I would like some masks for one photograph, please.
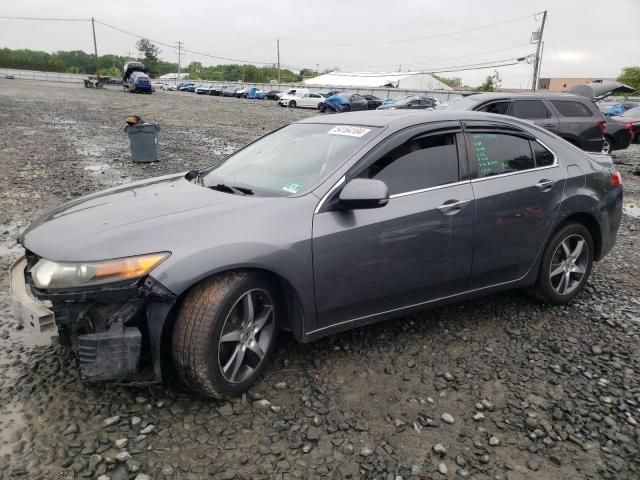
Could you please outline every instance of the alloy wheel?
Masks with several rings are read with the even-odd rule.
[[[218,363],[220,371],[226,380],[231,383],[239,383],[250,377],[262,362],[274,336],[275,325],[273,301],[268,293],[261,289],[254,289],[243,294],[234,304],[226,318],[220,335],[218,349]]]
[[[552,258],[550,268],[549,277],[553,290],[560,295],[569,295],[580,286],[587,270],[589,263],[589,249],[585,240],[581,235],[573,234],[563,239],[556,249]]]
[[[603,140],[602,153],[609,154],[611,153],[611,145],[607,139]]]

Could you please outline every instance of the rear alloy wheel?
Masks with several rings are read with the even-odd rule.
[[[290,100],[292,101],[289,101],[288,106],[290,108],[295,108],[297,104],[296,103],[294,100]]]
[[[238,395],[247,390],[259,377],[273,351],[278,330],[278,293],[264,276],[243,272],[232,272],[215,277],[196,286],[187,294],[177,318],[172,341],[173,358],[179,378],[190,388],[210,397],[219,398]]]
[[[583,225],[576,223],[571,223],[560,229],[546,246],[543,257],[537,283],[534,287],[534,292],[538,298],[546,302],[554,304],[566,304],[576,297],[583,288],[590,274],[593,265],[594,251],[593,241],[590,233]]]
[[[612,138],[607,135],[606,134],[603,141],[602,152],[602,153],[609,154],[611,154],[612,150],[612,146],[613,142]]]

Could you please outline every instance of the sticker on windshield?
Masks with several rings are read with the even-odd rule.
[[[370,129],[361,127],[353,126],[336,126],[327,132],[329,134],[338,135],[342,135],[354,137],[362,137],[372,130]]]
[[[283,187],[282,186],[282,190],[287,191],[285,192],[293,193],[293,194],[297,193],[300,188],[300,185],[295,183],[292,183],[288,185]]]

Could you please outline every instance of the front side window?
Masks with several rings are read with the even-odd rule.
[[[498,133],[471,133],[472,147],[472,155],[477,167],[477,176],[480,178],[525,170],[534,168],[534,161],[530,145],[529,140],[519,137],[511,135]]]
[[[448,133],[414,138],[390,151],[365,170],[359,177],[377,179],[385,182],[391,195],[409,192],[456,182],[459,178],[458,167],[458,154],[455,133]]]
[[[292,124],[262,138],[227,158],[225,161],[211,169],[204,177],[204,186],[213,187],[220,184],[232,187],[240,187],[251,190],[256,194],[286,196],[308,192],[310,188],[329,175],[341,164],[379,132],[380,128],[343,125],[315,124]]]
[[[561,115],[565,117],[592,117],[593,113],[586,106],[581,103],[573,101],[557,100],[552,100],[551,102]]]
[[[512,112],[512,116],[525,119],[534,119],[549,118],[550,114],[547,108],[541,100],[519,100],[513,102]]]

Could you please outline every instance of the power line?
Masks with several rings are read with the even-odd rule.
[[[512,50],[519,48],[529,47],[531,45],[528,43],[515,46],[504,48],[487,51],[466,55],[456,57],[452,57],[442,58],[438,60],[420,61],[403,62],[403,64],[412,65],[420,65],[431,62],[435,61],[450,60],[457,60],[467,58],[471,58],[476,56],[480,56],[488,54]],[[394,66],[398,63],[393,63],[391,64],[384,64],[361,66],[342,66],[342,68],[370,68],[379,67]]]
[[[303,44],[323,46],[344,47],[361,47],[368,46],[385,45],[401,43],[406,43],[445,37],[476,31],[502,25],[516,22],[525,19],[534,18],[542,12],[535,13],[524,16],[471,28],[455,31],[421,37],[407,38],[409,39],[393,40],[379,41],[363,43],[328,43],[310,42],[302,40],[294,40],[296,43]]]
[[[90,22],[92,18],[56,18],[34,17],[28,17],[6,16],[0,16],[0,19],[15,20],[25,20],[30,21],[28,20],[41,21],[54,21],[77,22],[75,21],[82,22]]]
[[[533,58],[533,54],[505,59],[482,62],[470,64],[456,65],[443,67],[432,69],[424,69],[419,71],[411,72],[379,73],[373,73],[357,72],[353,73],[343,72],[333,72],[332,75],[337,76],[373,78],[396,76],[406,76],[422,74],[453,72],[479,69],[496,68],[513,65],[524,62],[530,62]]]

